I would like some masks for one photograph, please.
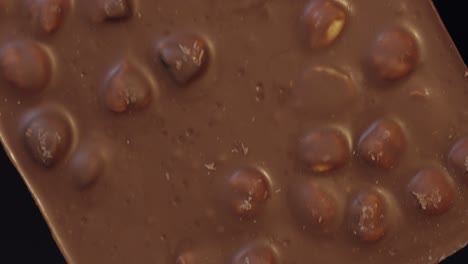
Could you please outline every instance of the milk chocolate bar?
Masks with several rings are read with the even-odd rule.
[[[301,1],[255,0],[224,1],[210,0],[158,1],[142,0],[0,0],[0,136],[6,150],[32,192],[68,263],[237,263],[241,264],[292,263],[399,263],[416,264],[437,263],[466,245],[468,238],[466,223],[468,212],[468,121],[466,68],[429,0],[307,0]]]

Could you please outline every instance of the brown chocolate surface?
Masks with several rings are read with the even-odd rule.
[[[33,193],[69,263],[318,263],[436,263],[468,243],[466,223],[468,213],[467,146],[468,120],[465,67],[429,0],[376,1],[372,0],[313,0],[305,1],[255,0],[226,1],[209,0],[161,1],[139,0],[0,0],[0,135],[3,144]]]

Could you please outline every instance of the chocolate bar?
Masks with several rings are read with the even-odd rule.
[[[466,68],[429,0],[383,2],[367,0],[358,1],[318,0],[287,2],[276,0],[244,0],[229,2],[206,0],[164,1],[98,0],[3,0],[0,5],[0,135],[7,152],[28,185],[69,263],[305,263],[436,263],[466,245],[468,238],[465,222],[467,211],[468,110],[465,105]]]

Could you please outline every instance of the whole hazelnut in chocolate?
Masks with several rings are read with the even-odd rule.
[[[184,253],[179,255],[176,259],[175,264],[192,264],[196,263],[196,262],[192,253],[190,252],[184,252]]]
[[[419,55],[418,52],[418,44],[413,34],[412,34],[402,27],[396,27],[387,31],[380,33],[374,43],[370,54],[369,61],[372,71],[380,77],[380,78],[388,80],[397,80],[406,76],[414,70],[418,62]]]
[[[158,48],[160,59],[174,80],[176,82],[180,85],[185,85],[197,78],[204,70],[208,61],[208,47],[205,41],[201,37],[191,34],[176,34],[168,37],[159,43]]]
[[[465,177],[463,178],[467,179],[468,173],[468,138],[465,137],[457,141],[452,148],[449,153],[448,158],[450,164],[453,168],[459,175]]]
[[[409,191],[419,208],[425,213],[431,215],[439,215],[444,213],[452,207],[455,201],[455,190],[451,180],[448,175],[441,171],[440,170],[431,168],[422,170],[412,179],[408,186]]]
[[[227,184],[228,190],[227,194],[229,206],[235,214],[244,217],[248,217],[257,214],[269,197],[269,184],[266,175],[258,169],[249,167],[237,170],[228,178]]]
[[[307,6],[303,19],[307,29],[309,45],[312,49],[324,48],[332,44],[338,37],[344,29],[347,17],[347,12],[346,8],[336,1],[332,0],[315,0]]]
[[[131,110],[140,110],[146,107],[152,102],[153,90],[152,84],[145,74],[134,65],[128,62],[123,62],[111,71],[109,78],[102,93],[102,100],[106,107],[110,110],[117,113],[122,113]]]
[[[6,81],[15,88],[22,91],[32,93],[37,93],[45,89],[51,77],[52,68],[50,59],[47,53],[39,44],[31,42],[14,42],[7,45],[0,50],[0,71]]]
[[[97,7],[97,11],[96,18],[98,21],[111,20],[124,19],[130,17],[132,14],[132,0],[95,0]]]
[[[346,73],[333,67],[323,66],[313,66],[305,69],[302,74],[294,84],[292,91],[292,101],[294,109],[301,114],[321,119],[328,118],[347,112],[351,108],[356,100],[358,93],[357,87],[350,76]]]
[[[47,34],[55,33],[61,25],[64,19],[65,14],[69,6],[69,0],[30,0],[29,5],[33,23],[36,28],[40,31]]]
[[[350,155],[350,149],[348,141],[345,135],[337,129],[331,128],[323,128],[321,129],[317,129],[309,132],[300,140],[299,147],[299,154],[302,161],[310,172],[325,172],[342,167],[349,161]]]
[[[44,112],[33,117],[28,123],[24,131],[24,141],[29,152],[37,162],[48,168],[53,166],[65,156],[71,144],[72,131],[70,126],[66,119],[58,113],[52,112]]]
[[[368,191],[364,191],[360,193],[355,197],[350,209],[351,232],[361,240],[367,242],[374,242],[380,240],[385,235],[386,229],[386,205],[384,197],[376,190],[372,190]]]
[[[332,232],[336,229],[340,219],[340,210],[338,205],[338,201],[333,193],[326,187],[312,179],[306,181],[294,186],[291,189],[289,195],[290,209],[296,220],[299,225],[300,229],[314,233],[324,234]]]
[[[393,168],[397,163],[406,146],[406,142],[404,134],[398,122],[390,118],[385,118],[375,122],[362,134],[357,147],[357,151],[360,156],[371,165],[387,169]]]
[[[234,259],[233,264],[244,264],[248,263],[253,264],[273,264],[277,263],[276,259],[275,254],[272,249],[264,245],[254,245],[256,246],[251,246],[243,250],[236,255]]]
[[[73,155],[69,163],[70,169],[70,173],[71,181],[75,189],[79,191],[85,190],[90,187],[96,182],[103,172],[105,165],[104,156],[100,148],[99,143],[94,142],[93,146],[90,144],[86,146],[79,148]]]

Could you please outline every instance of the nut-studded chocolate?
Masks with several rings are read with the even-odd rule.
[[[161,41],[158,45],[158,50],[160,59],[171,75],[174,80],[179,84],[183,85],[188,83],[198,77],[204,70],[208,63],[209,51],[206,42],[201,38],[193,34],[175,34]]]
[[[448,155],[448,159],[450,164],[459,175],[466,179],[468,174],[468,138],[464,136],[464,138],[459,139],[453,146]]]
[[[45,167],[51,167],[64,158],[72,142],[72,131],[67,118],[58,113],[50,110],[39,114],[35,115],[28,120],[23,132],[25,145],[34,159]]]
[[[30,5],[31,19],[33,24],[39,32],[46,34],[51,34],[58,30],[62,24],[70,5],[69,0],[29,0]]]
[[[289,197],[291,211],[295,218],[300,230],[306,231],[318,234],[329,234],[336,230],[340,223],[342,215],[337,197],[327,186],[313,180],[308,180],[291,187]]]
[[[348,141],[345,135],[340,130],[333,128],[323,128],[321,129],[316,129],[307,133],[299,142],[299,154],[302,161],[308,170],[314,173],[325,172],[339,168],[345,165],[350,160],[350,149]]]
[[[343,5],[339,2],[334,0],[313,0],[307,7],[303,19],[307,29],[309,45],[312,49],[323,48],[332,44],[339,36],[345,27],[347,20],[347,11]]]
[[[452,208],[455,202],[456,194],[452,181],[445,173],[437,169],[431,168],[428,169],[424,169],[417,173],[408,185],[408,189],[421,210],[425,213],[431,215],[437,215],[442,214]]]
[[[440,25],[429,0],[313,0],[295,1],[273,0],[6,0],[0,1],[0,138],[34,195],[69,263],[139,263],[217,264],[221,263],[264,264],[270,263],[423,264],[435,262],[460,248],[468,239],[466,220],[468,194],[464,137],[468,137],[466,66],[459,59],[447,34]]]
[[[349,75],[333,67],[323,66],[313,66],[306,69],[295,83],[292,89],[293,103],[293,107],[300,113],[319,118],[328,118],[346,113],[353,105],[358,94],[358,90],[355,84]]]
[[[387,228],[387,205],[385,199],[381,193],[377,190],[372,190],[368,191],[364,191],[358,194],[354,199],[350,208],[350,214],[351,230],[353,234],[363,241],[368,242],[374,242],[380,240],[385,235]]]
[[[70,163],[70,168],[71,182],[74,187],[78,190],[83,190],[88,188],[96,182],[99,177],[103,172],[105,165],[103,150],[99,149],[99,143],[95,142],[93,143],[95,144],[82,147],[74,153]]]
[[[228,190],[227,194],[229,206],[231,207],[233,212],[240,216],[245,217],[256,215],[269,197],[269,184],[267,179],[265,173],[258,169],[249,167],[237,170],[228,178],[227,185]]]
[[[376,166],[387,169],[394,168],[406,147],[406,142],[404,133],[399,123],[391,118],[385,118],[375,122],[362,134],[357,147],[357,151],[362,158],[370,164]]]
[[[414,36],[406,29],[400,26],[396,26],[378,35],[372,48],[371,51],[369,60],[372,70],[380,77],[387,80],[397,80],[407,76],[409,74],[414,70],[418,62],[419,56],[418,44]]]
[[[265,245],[253,245],[244,249],[237,254],[234,259],[233,264],[243,264],[247,263],[256,264],[273,264],[277,263],[275,254],[272,249]]]
[[[144,108],[151,103],[153,95],[158,93],[155,91],[152,82],[141,69],[129,62],[125,61],[115,68],[111,70],[109,78],[106,82],[102,94],[102,99],[106,107],[110,110],[117,113],[125,112],[131,109],[139,110]]]
[[[96,0],[96,4],[98,8],[98,13],[97,15],[99,20],[115,20],[129,18],[132,14],[132,10],[133,0]]]
[[[14,88],[20,91],[31,93],[37,93],[45,89],[51,77],[52,71],[51,61],[46,51],[37,43],[29,41],[17,41],[6,45],[0,50],[0,65],[3,78]]]

